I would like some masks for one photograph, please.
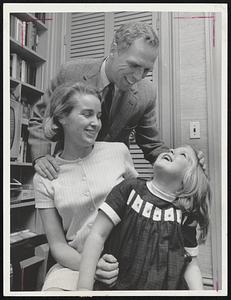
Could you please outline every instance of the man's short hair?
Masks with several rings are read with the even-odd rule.
[[[118,52],[122,50],[124,50],[130,47],[133,41],[140,38],[144,38],[153,48],[158,48],[159,44],[159,40],[153,28],[150,24],[142,22],[130,22],[122,25],[115,31],[114,38],[111,46],[111,50],[112,52],[116,50],[116,48]]]

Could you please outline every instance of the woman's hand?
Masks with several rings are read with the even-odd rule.
[[[111,287],[115,284],[118,276],[119,270],[119,265],[116,258],[112,255],[108,254],[104,254],[100,259],[98,263],[96,268],[95,279],[101,282],[106,284]]]

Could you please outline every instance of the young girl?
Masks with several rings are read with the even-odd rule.
[[[113,188],[106,200],[100,207],[99,212],[91,232],[85,244],[81,262],[78,286],[78,290],[93,290],[94,278],[96,265],[101,253],[111,253],[116,257],[119,263],[119,273],[117,281],[113,289],[118,290],[170,290],[187,288],[192,289],[203,289],[201,274],[197,262],[198,246],[196,236],[196,228],[199,223],[200,229],[199,243],[205,241],[208,229],[209,220],[208,215],[209,193],[210,189],[208,180],[198,161],[197,153],[191,146],[185,146],[160,154],[153,166],[154,176],[152,180],[147,182],[137,178],[125,180]],[[103,285],[96,281],[94,289],[107,289]]]

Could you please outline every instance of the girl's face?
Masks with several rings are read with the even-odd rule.
[[[62,124],[64,132],[65,142],[72,143],[79,146],[87,147],[93,145],[95,141],[99,131],[101,127],[101,119],[100,121],[101,113],[101,105],[100,101],[96,96],[92,95],[79,95],[77,92],[70,100],[76,104],[69,115],[61,119],[60,122]]]
[[[191,147],[187,146],[185,147],[181,147],[169,150],[171,151],[166,153],[161,153],[158,157],[154,165],[154,170],[155,170],[159,173],[163,174],[166,178],[167,180],[171,180],[178,181],[180,186],[181,185],[185,174],[188,169],[192,164],[196,163],[196,157],[194,151]]]

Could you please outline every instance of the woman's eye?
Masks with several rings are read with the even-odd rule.
[[[183,155],[186,159],[186,154],[185,153],[181,153],[181,155]]]
[[[83,112],[84,117],[89,117],[93,114],[89,111],[84,111],[86,112]]]

